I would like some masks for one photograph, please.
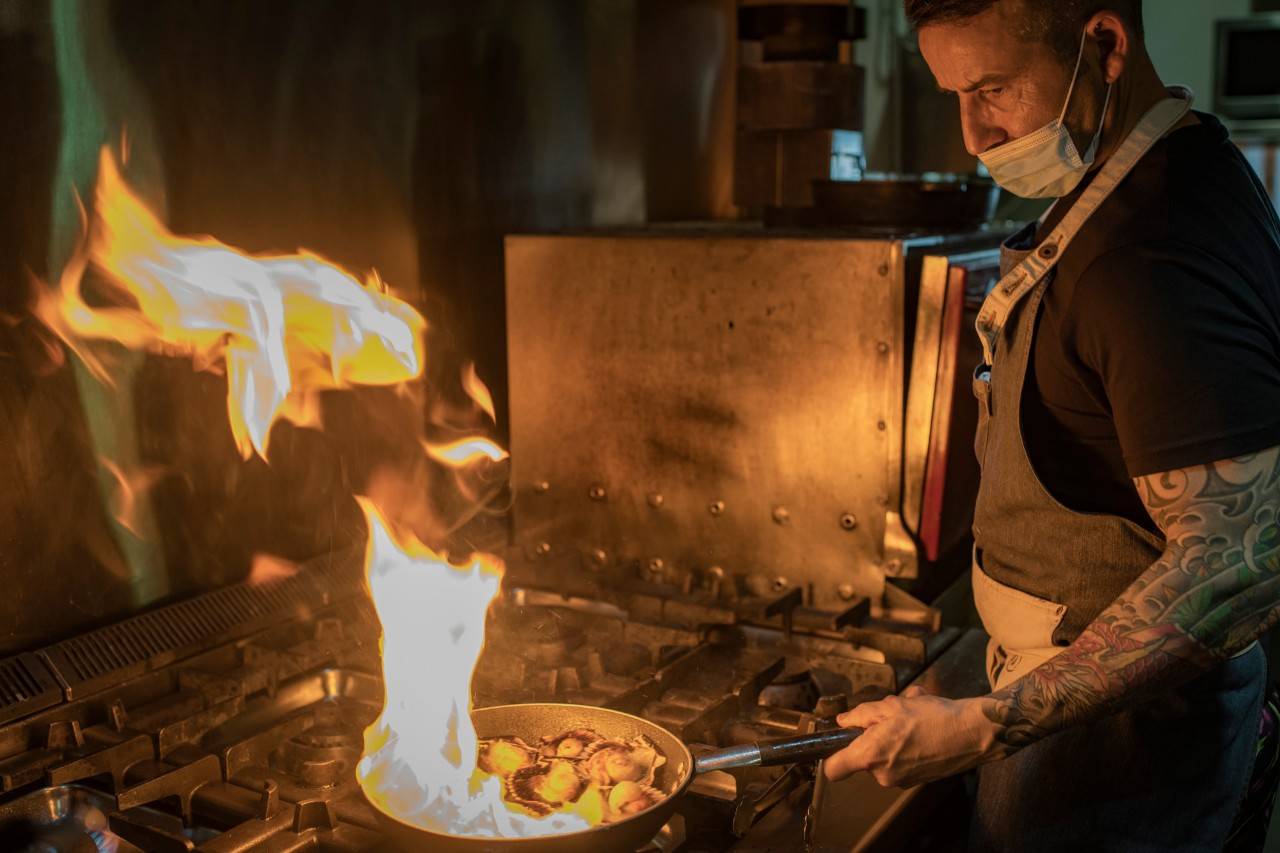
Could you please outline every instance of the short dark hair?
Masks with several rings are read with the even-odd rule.
[[[1134,30],[1140,39],[1144,34],[1142,0],[1003,0],[1021,3],[1028,15],[1026,36],[1042,39],[1067,59],[1074,59],[1080,42],[1082,27],[1098,12],[1106,10],[1117,12]],[[904,0],[907,19],[915,30],[929,24],[952,22],[975,16],[988,10],[1002,0]]]

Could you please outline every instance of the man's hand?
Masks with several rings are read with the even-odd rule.
[[[865,732],[846,748],[826,760],[823,771],[829,780],[835,781],[865,770],[882,786],[909,787],[959,773],[1002,755],[996,738],[1000,727],[983,710],[982,704],[990,699],[951,700],[927,695],[918,688],[908,688],[902,695],[860,705],[837,718],[842,727],[864,727]]]

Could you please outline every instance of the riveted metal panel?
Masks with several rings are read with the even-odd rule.
[[[563,577],[627,561],[697,572],[719,565],[727,574],[758,574],[812,587],[815,605],[840,606],[840,585],[869,597],[881,594],[886,509],[899,503],[903,391],[903,260],[900,242],[753,236],[718,236],[713,232],[666,235],[508,237],[506,251],[515,542],[541,584],[574,589]]]

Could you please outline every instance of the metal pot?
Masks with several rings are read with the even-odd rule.
[[[376,809],[383,831],[403,853],[513,853],[559,853],[633,851],[648,843],[671,818],[680,795],[684,793],[696,773],[745,766],[767,766],[816,760],[834,753],[862,733],[857,729],[832,730],[779,741],[765,741],[710,753],[695,760],[687,746],[667,730],[642,718],[606,708],[563,704],[525,704],[480,708],[471,713],[479,737],[516,736],[535,744],[542,736],[576,728],[588,728],[612,738],[627,739],[643,734],[654,742],[667,761],[658,768],[654,786],[667,796],[648,809],[621,820],[578,832],[544,837],[496,838],[452,835],[430,831],[403,822]]]

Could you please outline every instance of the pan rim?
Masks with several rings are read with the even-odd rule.
[[[538,840],[567,840],[588,836],[608,827],[621,825],[638,819],[672,803],[690,784],[694,776],[694,760],[688,746],[678,737],[663,726],[633,714],[604,707],[569,703],[510,703],[502,705],[486,706],[472,709],[471,713],[514,709],[575,710],[587,708],[595,712],[603,712],[610,716],[632,720],[644,727],[656,728],[666,732],[679,747],[682,763],[677,783],[671,793],[649,807],[612,824],[602,823],[584,830],[578,830],[568,833],[522,836],[493,836],[461,835],[436,831],[410,823],[397,816],[387,813],[365,795],[364,799],[381,817],[411,830],[443,839],[488,843],[497,845]]]

